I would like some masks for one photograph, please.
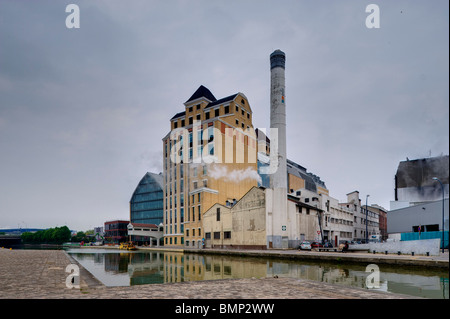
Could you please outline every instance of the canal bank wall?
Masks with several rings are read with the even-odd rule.
[[[156,247],[138,247],[138,250],[147,251],[161,251],[218,255],[223,255],[241,257],[271,258],[278,259],[283,259],[326,262],[344,264],[342,263],[376,264],[395,265],[399,266],[436,268],[449,269],[449,255],[448,250],[436,256],[413,255],[403,254],[391,254],[355,251],[347,253],[326,251],[302,251],[293,249],[265,250],[209,249],[211,248],[199,249],[172,248]],[[97,248],[118,249],[118,246],[84,246],[80,248]]]
[[[428,267],[448,269],[449,265],[448,252],[444,253],[439,256],[421,256],[401,255],[374,253],[349,252],[345,253],[339,252],[329,252],[307,251],[307,252],[291,250],[271,251],[250,251],[214,250],[204,249],[202,250],[186,250],[189,252],[194,252],[200,254],[215,254],[235,256],[256,257],[283,259],[311,261],[317,261],[334,263],[369,264],[375,264],[398,265],[412,267]]]

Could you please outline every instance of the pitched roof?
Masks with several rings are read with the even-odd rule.
[[[181,111],[183,112],[180,112],[174,115],[171,119],[172,120],[177,119],[175,118],[179,118],[185,116],[186,112],[185,111]]]
[[[208,104],[205,108],[209,108],[213,106],[221,104],[225,102],[234,100],[234,98],[239,94],[237,93],[232,95],[231,95],[227,97],[214,101]]]
[[[205,87],[206,86],[201,85],[195,92],[185,103],[204,97],[210,101],[214,101],[213,102],[217,100],[210,90]]]

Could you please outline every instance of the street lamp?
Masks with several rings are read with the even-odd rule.
[[[367,203],[368,197],[371,195],[366,195],[366,244],[368,244],[368,205]]]
[[[442,253],[444,253],[444,242],[445,238],[444,226],[444,191],[444,187],[442,183],[437,177],[433,177],[432,179],[437,181],[440,183],[442,191]]]

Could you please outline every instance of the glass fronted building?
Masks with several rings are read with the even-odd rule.
[[[141,180],[133,193],[130,202],[130,219],[131,223],[148,224],[160,225],[163,221],[163,179],[162,174],[156,174],[147,172]]]

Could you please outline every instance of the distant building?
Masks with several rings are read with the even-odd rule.
[[[449,198],[449,156],[443,156],[410,160],[400,162],[395,177],[395,190],[394,188],[395,201],[391,201],[390,210],[392,210],[417,205],[442,199],[442,190],[439,183],[432,178],[437,177],[442,183],[444,187],[444,197]]]
[[[317,191],[313,191],[310,185],[309,189],[303,188],[297,190],[293,193],[300,199],[300,201],[315,207],[323,211],[321,215],[321,234],[315,240],[329,242],[336,246],[343,243],[352,241],[354,234],[354,210],[352,210],[345,205],[339,205],[339,201],[325,193],[318,194]]]
[[[406,240],[432,238],[442,238],[442,231],[445,230],[446,241],[445,246],[448,247],[449,213],[448,199],[449,197],[449,156],[443,156],[404,161],[400,162],[395,177],[395,201],[391,201],[391,209],[387,214],[387,230],[389,237]],[[442,185],[437,181],[432,179],[435,177],[441,181]],[[443,205],[444,207],[444,217],[442,216]]]
[[[106,243],[110,243],[117,244],[128,241],[128,233],[127,226],[129,223],[129,221],[123,220],[115,220],[113,221],[109,221],[105,222],[104,226],[105,234],[104,238]]]
[[[96,240],[96,241],[101,242],[99,241],[104,241],[104,227],[94,227],[94,234],[93,234]]]
[[[158,174],[147,172],[142,178],[134,191],[130,200],[130,219],[131,223],[151,224],[160,225],[163,221],[163,178],[162,173]]]
[[[379,205],[374,204],[370,206],[369,205],[368,210],[378,215],[379,223],[380,240],[384,241],[388,238],[387,225],[387,210]],[[364,206],[363,210],[364,208],[365,210],[365,204]]]
[[[366,211],[365,204],[363,207],[361,204],[361,200],[359,197],[359,191],[354,191],[347,194],[347,203],[339,203],[340,206],[345,207],[350,210],[353,214],[354,221],[353,226],[354,231],[353,238],[356,242],[357,241],[365,242],[370,236],[375,235],[380,235],[379,222],[379,216],[378,212],[369,210]]]

